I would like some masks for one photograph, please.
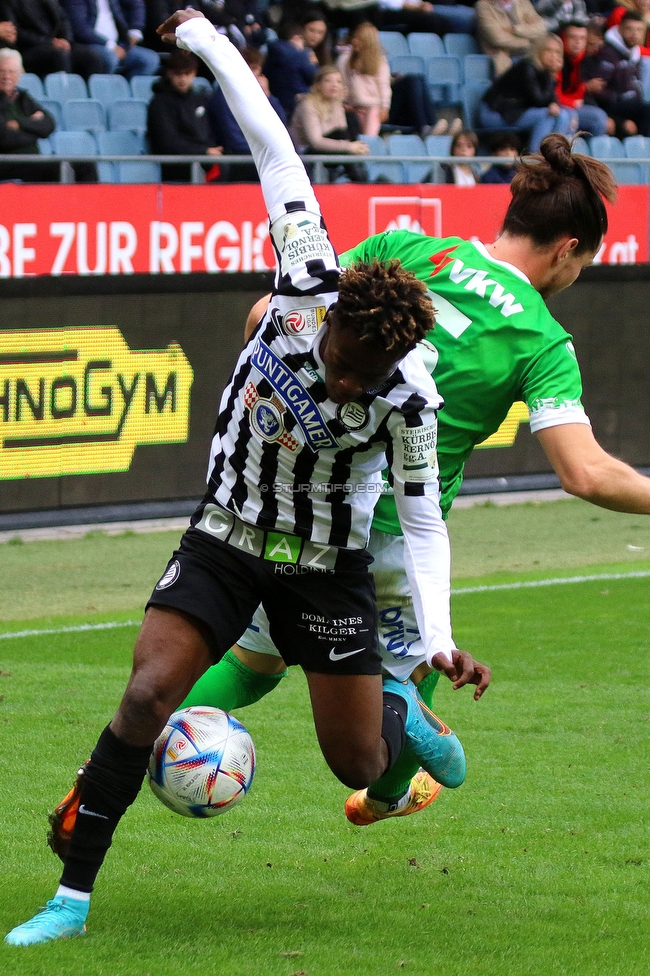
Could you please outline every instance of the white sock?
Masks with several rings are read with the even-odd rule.
[[[366,802],[379,813],[393,813],[397,812],[406,806],[411,796],[411,787],[409,786],[408,790],[398,799],[389,803],[367,795]]]
[[[60,885],[57,890],[55,897],[71,899],[86,902],[90,902],[90,893],[79,891],[66,886]]]

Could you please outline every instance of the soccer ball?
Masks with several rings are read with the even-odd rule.
[[[147,773],[150,786],[156,796],[171,810],[186,817],[201,818],[211,817],[225,813],[241,801],[249,790],[255,772],[255,752],[252,740],[246,728],[232,716],[223,710],[207,706],[194,706],[177,711],[171,715],[165,728],[154,744]]]

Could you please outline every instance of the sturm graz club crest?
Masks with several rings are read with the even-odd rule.
[[[299,444],[295,437],[285,429],[284,418],[286,407],[275,393],[269,398],[261,397],[254,383],[249,382],[246,387],[244,398],[245,405],[249,412],[251,427],[260,438],[269,443],[278,442],[283,446],[292,451],[297,451]]]
[[[340,423],[350,431],[355,431],[360,430],[368,424],[369,420],[369,410],[365,405],[358,402],[353,401],[340,405],[337,409],[336,416]]]

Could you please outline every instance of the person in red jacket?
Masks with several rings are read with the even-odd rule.
[[[564,65],[558,76],[556,93],[558,104],[577,111],[579,129],[593,135],[614,134],[615,124],[613,120],[609,119],[605,111],[593,102],[593,95],[601,91],[606,84],[603,78],[592,78],[586,81],[582,77],[582,65],[587,45],[587,27],[583,24],[572,22],[563,27],[562,36],[564,48]]]

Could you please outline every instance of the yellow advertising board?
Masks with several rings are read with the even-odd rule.
[[[181,347],[173,341],[166,349],[131,350],[116,326],[83,327],[21,331],[0,331],[0,480],[128,471],[136,445],[179,443],[188,440],[190,391],[194,373]]]

